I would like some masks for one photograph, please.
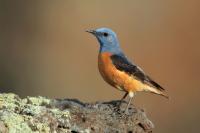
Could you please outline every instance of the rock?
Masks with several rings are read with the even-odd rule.
[[[23,99],[16,95],[11,93],[7,94],[0,94],[0,133],[63,133],[69,133],[67,132],[76,133],[97,133],[101,132],[110,133],[147,133],[151,132],[154,127],[153,123],[147,118],[145,112],[141,109],[136,108],[135,106],[131,105],[129,109],[129,114],[124,114],[124,110],[127,103],[123,102],[120,108],[116,108],[120,101],[101,102],[91,103],[83,103],[78,100],[74,99],[49,99],[41,96],[37,97],[27,97]]]

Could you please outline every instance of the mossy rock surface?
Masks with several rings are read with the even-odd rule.
[[[147,118],[145,112],[141,109],[136,108],[132,104],[129,110],[129,114],[124,115],[123,111],[127,103],[122,103],[121,108],[117,108],[118,101],[87,103],[80,102],[79,100],[73,99],[49,99],[41,96],[37,97],[27,97],[23,99],[16,95],[11,93],[4,93],[0,95],[0,133],[69,133],[99,133],[103,132],[108,133],[144,133],[151,132],[154,126],[152,122]]]

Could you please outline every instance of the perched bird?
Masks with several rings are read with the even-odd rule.
[[[120,90],[125,92],[125,94],[121,100],[121,101],[125,99],[128,94],[130,98],[125,110],[126,113],[127,111],[131,101],[134,96],[134,93],[140,91],[146,91],[161,95],[167,98],[169,97],[163,93],[164,89],[163,87],[162,87],[148,76],[149,75],[146,75],[142,69],[135,64],[130,62],[124,54],[120,47],[119,40],[118,42],[117,35],[111,29],[107,28],[98,28],[100,29],[90,30],[85,31],[88,32],[94,35],[97,39],[100,45],[100,48],[98,58],[98,65],[99,71],[102,76],[104,80],[112,86]]]

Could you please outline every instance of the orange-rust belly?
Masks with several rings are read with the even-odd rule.
[[[111,54],[107,52],[106,52],[99,54],[98,61],[98,63],[99,71],[102,76],[104,80],[112,86],[118,89],[128,92],[133,91],[131,92],[139,91],[143,90],[144,86],[141,82],[137,80],[133,77],[122,71],[117,70],[115,66],[112,64],[112,60],[110,58]]]

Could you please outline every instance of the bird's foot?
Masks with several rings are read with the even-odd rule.
[[[122,100],[118,102],[117,101],[115,108],[114,106],[114,111],[119,113],[123,113],[121,107],[122,104],[127,102]]]

